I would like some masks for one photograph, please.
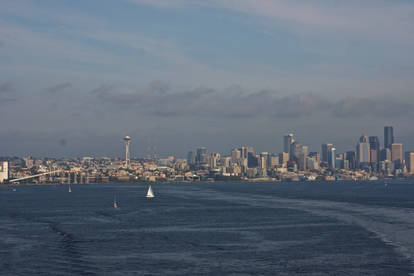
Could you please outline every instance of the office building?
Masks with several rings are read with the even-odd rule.
[[[359,142],[357,145],[357,162],[359,167],[361,168],[370,164],[367,163],[370,163],[370,145],[368,136],[364,136],[364,135],[360,137]]]
[[[236,148],[232,150],[231,154],[232,162],[235,163],[239,160],[240,160],[242,155],[241,156],[241,151],[238,149]]]
[[[205,147],[201,147],[196,150],[196,155],[195,160],[197,165],[205,165],[207,162],[207,149]]]
[[[407,172],[411,174],[414,174],[414,152],[407,152],[405,153],[405,157]]]
[[[294,142],[294,135],[293,133],[289,133],[284,136],[284,139],[283,152],[290,153],[291,148],[291,144],[295,143]]]
[[[357,161],[356,152],[354,151],[347,151],[345,154],[344,159],[348,161],[348,164],[350,169],[355,169],[357,166]]]
[[[333,148],[333,144],[322,144],[322,161],[326,162],[330,162],[328,161],[329,157],[329,153],[332,148]]]
[[[329,168],[333,169],[336,168],[336,148],[333,147],[329,149],[328,154],[328,162],[327,160],[329,167]]]
[[[391,161],[393,162],[396,169],[399,169],[402,163],[403,159],[403,145],[400,143],[393,143],[391,146]]]
[[[370,149],[370,162],[373,163],[378,164],[378,163],[380,160],[380,145],[379,138],[376,136],[371,136],[369,137]]]
[[[391,146],[394,142],[393,126],[385,126],[384,129],[384,148],[387,148],[391,150]]]
[[[380,161],[391,161],[391,150],[388,148],[383,148],[380,152]]]
[[[279,154],[279,164],[283,166],[282,167],[286,168],[287,166],[287,164],[290,158],[289,153],[285,152]]]

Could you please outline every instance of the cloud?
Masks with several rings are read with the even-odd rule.
[[[5,82],[1,84],[0,85],[0,104],[5,104],[7,103],[16,101],[16,99],[14,95],[16,91],[13,83],[9,82]]]
[[[255,16],[258,21],[265,19],[269,22],[289,26],[293,29],[299,32],[314,30],[324,31],[327,30],[346,31],[354,35],[358,35],[360,39],[375,38],[380,38],[384,39],[393,38],[403,42],[414,43],[411,34],[414,21],[414,5],[403,1],[369,0],[363,1],[353,0],[328,3],[320,0],[301,1],[283,0],[204,0],[206,1],[194,0],[128,0],[131,2],[142,5],[142,4],[149,5],[160,8],[175,8],[193,5],[206,6],[225,9],[230,11],[242,13],[249,15]]]
[[[66,89],[71,87],[72,85],[70,83],[66,82],[65,83],[61,83],[50,87],[48,89],[47,87],[47,92],[51,94],[56,94]]]
[[[233,87],[224,91],[218,91],[214,89],[206,87],[199,87],[183,91],[162,85],[163,90],[152,82],[148,88],[135,90],[131,89],[122,89],[114,87],[105,86],[101,86],[95,89],[93,93],[96,97],[102,103],[109,105],[122,106],[130,110],[138,110],[145,113],[163,117],[176,116],[186,116],[209,117],[217,118],[219,117],[236,119],[241,118],[265,117],[278,118],[298,118],[318,112],[322,108],[330,108],[331,104],[322,97],[316,94],[306,93],[287,96],[277,96],[277,92],[270,90],[263,90],[247,94],[237,87]],[[163,82],[157,82],[157,84],[163,84]]]
[[[400,101],[390,97],[380,97],[368,98],[348,97],[338,101],[334,106],[333,110],[333,114],[338,117],[364,117],[368,116],[391,117],[407,116],[407,114],[413,113],[414,107],[413,103],[411,103],[407,97],[405,102]]]
[[[14,85],[10,82],[5,82],[1,84],[0,85],[0,94],[6,94],[10,93],[15,92],[15,90]]]

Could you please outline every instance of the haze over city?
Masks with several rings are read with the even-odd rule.
[[[244,145],[254,146],[257,151],[282,152],[282,135],[291,132],[314,151],[320,151],[321,143],[333,143],[339,151],[353,150],[361,135],[382,136],[384,125],[391,125],[398,129],[395,139],[404,143],[404,150],[414,150],[412,119],[414,114],[413,45],[414,2],[408,1],[329,1],[263,1],[174,0],[69,1],[3,1],[0,11],[0,151],[3,156],[123,156],[122,136],[131,135],[131,157],[145,157],[149,139],[157,148],[158,154],[164,156],[172,154],[184,157],[188,150],[203,146],[214,152],[229,152],[232,148]]]

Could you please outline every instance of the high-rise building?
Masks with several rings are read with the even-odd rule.
[[[207,149],[204,147],[199,147],[201,148],[197,148],[196,152],[196,156],[195,160],[197,165],[205,165],[207,162]]]
[[[357,160],[356,156],[356,152],[354,151],[347,151],[345,154],[345,155],[344,159],[348,161],[349,168],[351,169],[355,169],[356,167]]]
[[[289,134],[284,135],[284,145],[283,152],[290,153],[291,147],[291,145],[294,141],[294,135],[293,133],[289,133]]]
[[[212,170],[213,169],[217,168],[217,165],[221,157],[222,156],[218,153],[211,153],[210,155],[209,162],[209,166]]]
[[[357,145],[357,160],[359,167],[362,167],[368,165],[369,162],[370,164],[370,145],[368,136],[364,136],[364,135],[360,137],[359,142]]]
[[[8,179],[8,162],[6,161],[2,161],[4,162],[0,162],[0,183],[2,183],[6,180]]]
[[[239,160],[241,159],[241,151],[238,149],[236,148],[232,150],[231,154],[232,162],[235,163]]]
[[[260,154],[259,161],[259,167],[263,169],[267,169],[269,161],[269,153],[267,152],[263,152]]]
[[[406,152],[405,154],[405,158],[407,170],[410,174],[414,174],[414,152]]]
[[[243,146],[239,149],[241,154],[240,154],[242,159],[247,159],[247,157],[248,147],[243,147]]]
[[[274,168],[278,167],[279,163],[279,156],[277,155],[272,155],[269,160],[270,160],[269,165],[270,168]]]
[[[258,159],[256,155],[252,152],[249,151],[248,154],[248,168],[254,168],[258,167]]]
[[[391,150],[391,146],[394,142],[393,126],[385,126],[384,129],[384,148],[387,148]]]
[[[322,161],[327,162],[329,162],[329,153],[332,148],[333,148],[333,144],[322,144]]]
[[[394,164],[396,169],[399,168],[402,163],[403,159],[403,145],[400,143],[393,143],[391,146],[391,160]]]
[[[290,158],[289,155],[289,153],[285,152],[279,154],[279,164],[283,166],[285,169],[287,166],[287,164]]]
[[[328,152],[328,161],[327,161],[329,165],[329,168],[333,169],[336,168],[336,148],[332,147],[331,147]]]
[[[320,152],[310,152],[309,155],[309,157],[314,158],[314,161],[318,164],[319,164],[321,160],[321,156]]]
[[[194,165],[195,163],[195,156],[193,151],[189,151],[187,155],[187,163],[190,165]]]
[[[371,136],[369,137],[370,149],[370,161],[371,163],[375,163],[377,164],[380,160],[380,145],[379,138],[376,136]]]
[[[380,152],[380,161],[391,161],[391,150],[388,148],[383,148]]]

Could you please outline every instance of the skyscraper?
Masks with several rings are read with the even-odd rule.
[[[189,151],[187,155],[187,163],[190,165],[194,165],[195,163],[195,158],[194,153],[193,151]]]
[[[369,164],[370,162],[370,145],[368,136],[366,136],[362,135],[359,140],[359,142],[357,145],[357,159],[359,167],[361,167]]]
[[[391,150],[388,148],[383,148],[380,153],[380,161],[391,161]]]
[[[322,144],[322,161],[327,162],[329,162],[329,151],[333,148],[333,144]]]
[[[356,152],[354,151],[347,151],[345,155],[345,160],[347,160],[349,165],[350,170],[351,169],[355,169],[356,167]]]
[[[384,147],[390,149],[391,151],[391,146],[394,142],[393,127],[391,126],[385,126],[384,129]]]
[[[291,145],[294,141],[294,135],[293,133],[289,133],[284,136],[284,147],[283,152],[290,153]]]
[[[369,137],[370,149],[370,162],[373,163],[377,163],[381,160],[379,158],[380,156],[380,145],[379,138],[376,136],[371,136]]]
[[[396,168],[400,168],[400,166],[403,160],[403,145],[400,143],[393,143],[391,146],[391,160],[394,164]]]
[[[336,148],[332,147],[331,147],[328,152],[328,160],[329,168],[334,169],[336,166]]]
[[[201,148],[197,148],[196,155],[196,160],[197,165],[203,165],[207,163],[207,149],[204,147],[199,147]]]
[[[414,152],[406,152],[405,154],[405,158],[407,170],[410,174],[414,174]]]

